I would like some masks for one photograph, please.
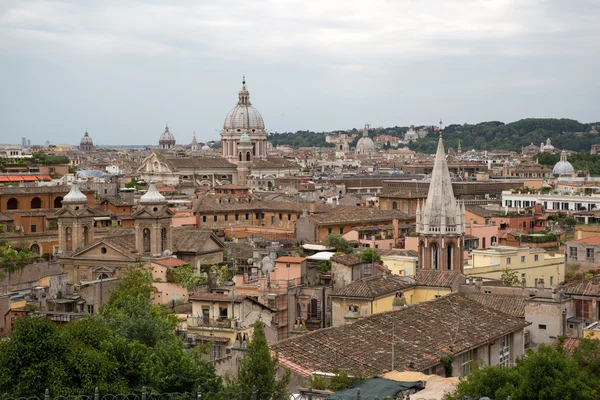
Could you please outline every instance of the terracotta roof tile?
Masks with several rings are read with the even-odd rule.
[[[424,269],[417,272],[415,279],[418,286],[446,287],[451,287],[457,283],[462,279],[464,279],[464,275],[461,274],[460,271],[453,270],[449,271],[437,270],[426,270]]]
[[[580,243],[596,245],[600,245],[600,235],[595,235],[597,236],[593,236],[585,238],[574,240],[567,242],[567,244],[574,243]]]
[[[518,318],[525,318],[525,302],[526,298],[524,296],[512,295],[486,294],[482,293],[471,293],[463,295],[472,300],[477,301],[485,306]]]
[[[372,299],[414,286],[414,284],[399,276],[395,275],[388,276],[384,274],[365,278],[355,281],[330,295],[334,297],[353,297],[370,298]]]
[[[167,267],[176,267],[188,264],[190,263],[175,258],[169,257],[167,258],[159,259],[152,262]]]
[[[363,261],[358,257],[350,255],[338,255],[332,257],[330,261],[334,262],[348,266],[354,266],[363,263]]]
[[[405,370],[422,371],[440,363],[440,357],[446,354],[459,354],[469,349],[476,348],[494,339],[522,329],[530,324],[521,319],[499,312],[458,294],[453,294],[431,301],[417,304],[394,311],[376,314],[358,320],[351,324],[319,330],[278,342],[272,346],[272,350],[278,353],[281,364],[299,371],[304,371],[305,376],[312,371],[333,372],[337,370],[345,370],[350,374],[366,377],[389,372],[391,368],[391,341],[394,340],[395,354],[394,364],[399,371]],[[392,323],[396,328],[392,337]]]

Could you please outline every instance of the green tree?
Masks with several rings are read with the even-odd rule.
[[[588,372],[572,357],[559,346],[540,345],[536,351],[529,349],[524,357],[518,358],[514,367],[489,366],[475,371],[459,383],[456,393],[446,398],[461,398],[466,395],[476,398],[487,396],[494,400],[505,400],[509,395],[516,400],[553,400],[557,399],[576,400],[586,400],[597,399],[600,394],[600,378]]]
[[[519,286],[521,282],[520,281],[517,272],[508,267],[505,267],[502,271],[502,273],[500,279],[502,281],[502,285],[505,286]]]
[[[137,340],[146,345],[152,347],[160,341],[172,338],[176,326],[178,322],[177,317],[163,306],[152,306],[152,295],[154,290],[151,272],[140,267],[131,267],[127,273],[121,278],[117,287],[111,294],[109,301],[101,309],[99,313],[95,315],[102,325],[114,332],[133,340]]]
[[[286,398],[285,391],[290,379],[290,371],[286,370],[282,379],[277,380],[277,359],[272,358],[270,352],[267,342],[264,329],[264,322],[258,321],[255,325],[252,339],[248,345],[246,353],[243,358],[239,369],[236,384],[238,391],[245,393],[251,393],[254,387],[258,390],[260,394],[266,394],[271,395],[270,399],[277,400],[282,400]]]
[[[369,263],[381,263],[381,258],[377,252],[373,249],[367,248],[369,249],[366,249],[360,253],[360,257],[364,262]]]
[[[331,233],[326,237],[325,242],[326,246],[335,248],[337,252],[342,252],[350,255],[353,251],[349,244],[347,240],[337,233]]]
[[[171,268],[167,270],[167,281],[173,283],[177,284],[185,288],[189,291],[194,291],[197,287],[206,283],[207,279],[205,275],[201,274],[197,274],[191,264],[187,264],[175,268]]]

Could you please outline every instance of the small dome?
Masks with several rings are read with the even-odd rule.
[[[361,154],[366,153],[374,153],[375,151],[375,145],[372,139],[368,137],[361,137],[357,143],[356,149],[357,153]]]
[[[251,140],[250,137],[247,132],[246,132],[242,134],[240,138],[240,141],[244,141],[249,142]]]
[[[75,203],[87,203],[88,201],[87,197],[82,193],[78,187],[77,182],[73,182],[71,186],[71,188],[68,194],[63,198],[62,202],[63,204],[68,203],[74,204]]]
[[[166,200],[164,196],[158,191],[154,182],[151,182],[149,188],[145,194],[141,197],[139,203],[142,204],[165,204]]]
[[[566,152],[562,152],[561,155],[560,161],[554,166],[552,171],[552,175],[559,176],[564,176],[566,175],[571,176],[574,171],[574,169],[571,163],[567,160],[567,156]]]
[[[93,143],[92,139],[89,135],[87,131],[86,131],[80,142],[80,145],[93,145]]]
[[[159,141],[175,141],[174,135],[169,131],[169,129],[168,124],[165,128],[165,130],[161,135]]]

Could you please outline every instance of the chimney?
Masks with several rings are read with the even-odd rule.
[[[398,239],[399,237],[398,220],[399,219],[393,219],[393,237],[394,239]]]
[[[482,285],[482,281],[483,281],[481,277],[477,277],[476,279],[475,277],[475,286],[479,289],[481,289]]]

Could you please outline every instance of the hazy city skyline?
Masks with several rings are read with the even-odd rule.
[[[442,115],[445,123],[472,123],[489,120],[508,122],[528,117],[574,118],[583,122],[599,121],[597,107],[600,28],[597,23],[600,3],[589,1],[468,1],[453,3],[432,0],[419,2],[267,1],[246,2],[238,1],[118,1],[91,2],[10,0],[0,3],[0,69],[4,84],[0,97],[4,133],[1,142],[18,144],[22,136],[39,145],[48,139],[55,143],[78,143],[87,128],[96,144],[156,144],[167,122],[179,144],[190,144],[195,129],[198,141],[218,140],[226,113],[235,105],[242,78],[245,73],[253,104],[262,114],[268,131],[327,130],[357,128],[368,122],[374,127],[416,124],[435,124]]]

